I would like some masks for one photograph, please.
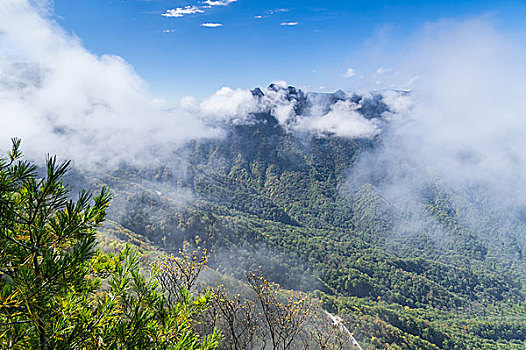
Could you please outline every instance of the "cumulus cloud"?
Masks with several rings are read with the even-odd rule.
[[[347,69],[343,75],[344,78],[352,78],[356,74],[354,69],[351,67],[347,68]]]
[[[161,15],[167,17],[174,17],[178,18],[183,17],[186,15],[188,15],[200,13],[204,13],[204,10],[201,9],[195,6],[187,6],[183,8],[179,7],[174,9],[165,10],[167,11]]]
[[[331,106],[329,112],[324,114],[312,115],[300,119],[294,129],[302,131],[315,131],[319,133],[326,133],[337,136],[355,138],[369,138],[375,136],[379,131],[374,119],[370,120],[366,119],[356,110],[358,106],[349,101],[339,101]]]
[[[257,102],[249,90],[237,89],[235,90],[228,87],[223,87],[211,96],[202,101],[200,105],[200,112],[212,118],[218,118],[224,120],[239,120],[247,118],[249,113],[256,112],[257,110]]]
[[[109,55],[97,56],[90,53],[83,47],[79,39],[66,33],[53,21],[46,17],[26,0],[16,0],[8,2],[0,2],[0,95],[1,121],[0,138],[5,146],[10,137],[18,136],[23,139],[24,149],[28,155],[40,160],[45,152],[57,154],[62,158],[73,159],[78,166],[89,167],[93,163],[115,165],[124,162],[146,161],[148,151],[162,146],[173,147],[193,138],[218,134],[215,130],[205,127],[203,121],[185,112],[166,109],[162,101],[149,96],[145,82],[136,74],[131,66],[118,56]]]
[[[344,100],[334,103],[330,102],[330,95],[312,95],[297,89],[291,96],[288,84],[284,81],[275,81],[267,87],[258,89],[255,93],[249,90],[224,87],[197,105],[195,98],[185,97],[181,102],[181,106],[196,114],[206,116],[208,120],[236,125],[243,124],[250,124],[255,122],[254,113],[267,113],[275,117],[279,125],[289,132],[294,133],[307,133],[321,135],[332,135],[350,138],[370,138],[376,136],[381,130],[378,118],[367,119],[358,111],[362,106],[362,102],[351,102],[350,96],[346,96]],[[399,97],[394,92],[389,100],[394,104]],[[305,105],[306,102],[308,107],[298,109],[298,105]]]
[[[249,90],[224,87],[201,102],[189,97],[184,98],[177,109],[168,109],[164,102],[149,95],[146,84],[128,63],[118,56],[92,54],[83,47],[79,39],[68,34],[26,0],[18,0],[8,3],[0,3],[0,39],[3,44],[0,50],[0,107],[2,111],[0,137],[5,147],[10,137],[17,136],[23,139],[25,152],[32,158],[41,159],[45,151],[64,158],[73,159],[78,166],[86,168],[103,164],[113,167],[125,162],[135,164],[153,159],[152,152],[157,156],[165,150],[172,150],[190,140],[202,137],[216,137],[222,134],[221,124],[254,123],[252,113],[271,113],[286,130],[366,137],[375,133],[375,122],[359,118],[355,105],[341,103],[326,111],[313,109],[305,115],[297,115],[294,101],[287,97],[288,85],[283,81],[276,81],[269,87],[262,89],[263,95],[258,97]]]
[[[279,24],[282,26],[296,26],[300,23],[296,22],[283,22]]]
[[[224,25],[220,23],[213,23],[207,22],[209,23],[202,23],[201,26],[203,27],[214,28],[221,27]]]

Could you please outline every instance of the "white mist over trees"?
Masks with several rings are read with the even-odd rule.
[[[341,315],[349,331],[372,347],[395,347],[417,349],[514,349],[526,342],[524,291],[526,239],[526,143],[524,55],[519,41],[506,34],[488,17],[430,22],[400,44],[396,55],[384,55],[374,64],[373,85],[385,89],[355,93],[341,91],[325,94],[295,88],[282,81],[254,89],[224,87],[200,101],[188,96],[175,109],[150,95],[146,82],[119,56],[91,54],[76,37],[56,24],[50,1],[0,0],[0,135],[6,144],[11,136],[21,136],[30,159],[39,162],[45,152],[56,153],[59,159],[73,158],[74,170],[64,181],[73,187],[110,187],[115,196],[99,241],[105,249],[121,250],[124,241],[139,245],[148,257],[170,253],[188,245],[214,251],[214,255],[184,253],[156,267],[176,273],[156,280],[163,286],[193,287],[195,272],[208,271],[210,280],[226,281],[226,288],[214,290],[209,321],[185,323],[194,330],[201,323],[209,335],[219,323],[227,326],[221,346],[244,350],[246,344],[273,343],[273,348],[292,348],[291,333],[297,342],[317,340],[319,347],[336,343],[324,313],[319,325],[302,326],[309,317],[294,294],[288,299],[272,281],[315,298],[328,313]],[[166,304],[153,283],[145,290],[158,304],[161,315]],[[39,322],[25,317],[10,324],[16,337],[16,327]],[[353,80],[365,79],[359,61],[353,62]],[[18,235],[16,214],[7,240]],[[19,193],[4,194],[14,209]],[[165,288],[175,297],[191,301],[176,289]],[[29,184],[39,182],[45,171],[32,174]],[[179,284],[186,265],[187,283]],[[45,292],[41,300],[51,300],[54,294]],[[235,291],[233,299],[229,299],[228,285]],[[67,191],[57,179],[57,191]],[[119,270],[121,253],[113,266]],[[243,292],[242,281],[252,286]],[[71,310],[82,311],[75,301]],[[4,254],[5,262],[15,261]]]
[[[81,167],[97,162],[116,165],[123,161],[140,164],[142,152],[148,151],[158,155],[187,141],[198,138],[220,136],[219,122],[250,123],[250,113],[269,111],[291,132],[329,133],[344,137],[375,137],[382,129],[374,119],[368,121],[355,111],[355,107],[344,101],[332,105],[329,110],[312,108],[308,115],[299,116],[280,90],[264,89],[265,96],[258,100],[249,90],[224,88],[199,103],[188,97],[178,109],[167,109],[163,102],[150,96],[145,83],[124,60],[117,56],[96,56],[86,50],[79,39],[65,32],[49,17],[49,2],[30,3],[26,0],[0,2],[0,26],[2,50],[0,61],[0,102],[3,126],[0,136],[6,141],[13,136],[23,137],[29,155],[39,159],[44,149],[65,158],[71,158]],[[488,16],[460,21],[448,20],[426,25],[403,45],[403,53],[384,65],[392,68],[381,72],[386,85],[411,88],[411,95],[394,94],[390,90],[382,93],[391,111],[388,116],[391,122],[382,153],[376,158],[396,160],[381,167],[390,166],[391,182],[399,184],[403,179],[395,179],[398,173],[407,179],[406,172],[412,173],[409,186],[429,176],[437,177],[454,186],[478,183],[491,189],[500,201],[522,205],[522,184],[526,182],[526,123],[524,55],[513,38],[500,32]],[[404,169],[400,165],[402,159],[414,169]],[[402,84],[403,78],[410,81],[410,85]],[[402,191],[398,185],[392,192]]]
[[[257,101],[248,90],[224,88],[200,103],[187,98],[179,109],[168,109],[164,102],[149,96],[145,83],[121,57],[106,55],[99,57],[88,52],[79,39],[67,33],[57,25],[49,15],[49,2],[30,3],[26,0],[0,2],[0,27],[2,48],[0,79],[0,102],[3,126],[0,136],[6,141],[13,136],[23,137],[29,156],[40,157],[43,149],[74,160],[78,165],[100,162],[117,164],[122,161],[139,162],[138,155],[147,150],[178,146],[191,139],[221,135],[216,122],[226,119],[234,123],[250,122],[249,113],[271,110],[281,124],[294,132],[327,132],[344,137],[374,137],[381,129],[374,120],[365,120],[346,102],[337,103],[328,111],[313,109],[310,115],[299,117],[281,93],[266,89],[264,101]],[[385,150],[407,156],[424,169],[431,167],[433,173],[454,182],[467,177],[492,182],[496,179],[505,198],[516,197],[518,185],[526,179],[526,142],[522,136],[526,128],[524,99],[526,80],[523,65],[524,57],[513,39],[499,32],[488,16],[463,21],[447,20],[426,25],[404,45],[404,52],[391,62],[384,62],[386,67],[394,67],[381,74],[386,85],[411,87],[411,98],[384,92],[384,101],[391,107],[392,134],[397,146],[386,144]],[[412,78],[410,85],[401,84],[401,77]]]
[[[502,211],[524,206],[524,185],[526,181],[526,102],[526,87],[525,54],[518,48],[522,46],[510,36],[498,31],[490,18],[481,17],[463,21],[448,20],[428,24],[403,47],[406,51],[395,59],[396,70],[386,75],[385,82],[403,76],[411,80],[411,98],[403,105],[398,107],[399,99],[394,103],[385,100],[399,116],[392,121],[388,135],[384,136],[383,147],[372,156],[368,154],[361,156],[362,162],[353,173],[353,182],[362,176],[370,179],[382,173],[386,176],[380,185],[389,199],[400,204],[419,197],[421,189],[429,182],[439,182],[441,186],[454,191],[476,190]]]

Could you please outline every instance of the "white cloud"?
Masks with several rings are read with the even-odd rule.
[[[207,0],[202,2],[202,6],[189,5],[185,7],[179,7],[174,9],[170,9],[163,13],[162,16],[169,17],[177,17],[179,18],[188,15],[200,13],[205,13],[204,9],[208,9],[217,6],[226,6],[239,0]]]
[[[482,18],[463,22],[455,22],[447,21],[428,25],[416,42],[411,56],[406,57],[401,70],[419,77],[411,82],[417,98],[413,116],[418,122],[411,131],[418,132],[413,139],[424,137],[419,151],[424,153],[426,158],[433,159],[434,166],[441,166],[446,173],[451,173],[455,167],[462,176],[486,174],[500,178],[507,170],[520,164],[526,164],[526,141],[521,135],[526,134],[526,107],[523,102],[526,98],[526,74],[521,68],[524,63],[522,57],[515,52],[514,46],[521,47],[496,31],[490,23]],[[463,161],[458,155],[462,153],[471,154],[476,161],[476,167]]]
[[[315,115],[311,115],[307,117],[299,119],[295,129],[302,131],[314,131],[320,133],[327,133],[342,137],[347,137],[351,138],[360,137],[364,137],[369,138],[375,136],[379,131],[374,120],[365,119],[356,109],[358,106],[349,101],[339,101],[331,107],[329,112],[325,114]]]
[[[185,109],[194,111],[197,109],[198,105],[197,105],[195,97],[191,96],[184,96],[180,101],[180,106]]]
[[[339,135],[365,135],[373,132],[371,126],[356,117],[352,110],[344,106],[332,109],[329,113],[316,112],[308,123],[295,114],[294,102],[287,99],[287,82],[275,81],[275,88],[263,88],[264,96],[259,100],[248,90],[223,88],[200,103],[188,96],[181,101],[179,109],[167,109],[164,101],[151,97],[146,90],[146,84],[122,58],[108,55],[98,56],[89,53],[76,38],[69,35],[54,22],[44,18],[25,0],[17,0],[16,4],[0,3],[0,38],[5,45],[0,46],[0,104],[1,116],[0,142],[6,144],[9,137],[18,136],[24,140],[24,149],[30,157],[40,159],[45,151],[64,158],[73,159],[80,168],[103,164],[111,167],[126,162],[144,164],[153,158],[158,159],[159,154],[193,139],[221,135],[220,128],[207,126],[224,120],[235,124],[253,122],[250,113],[270,111],[284,128],[290,131],[333,132]],[[148,157],[151,150],[157,152],[155,157]],[[344,129],[337,128],[336,124],[341,121]]]
[[[284,80],[274,80],[270,83],[272,84],[282,88],[286,88],[289,84]]]
[[[297,115],[295,109],[295,101],[288,98],[288,94],[287,83],[283,81],[277,81],[273,83],[279,89],[267,88],[262,89],[264,96],[259,102],[258,107],[263,111],[269,111],[278,120],[279,124],[287,130],[320,134],[333,134],[337,136],[353,138],[356,137],[365,137],[367,138],[375,136],[380,130],[376,125],[376,119],[370,120],[364,118],[357,110],[361,105],[353,103],[349,101],[340,101],[330,107],[327,112],[326,105],[317,101],[312,101],[313,103],[310,110],[301,115]]]
[[[195,6],[187,6],[183,8],[179,7],[174,9],[170,9],[163,13],[162,16],[167,17],[174,17],[178,18],[183,16],[188,15],[199,13],[203,13],[205,12],[201,9]]]
[[[261,15],[255,15],[254,18],[259,19],[266,18],[273,15],[277,13],[289,12],[291,10],[287,8],[276,8],[278,9],[274,9],[266,11],[267,16]]]
[[[266,12],[271,15],[278,13],[288,12],[291,10],[287,8],[275,8],[277,9],[273,9]]]
[[[410,39],[408,45],[400,44],[401,52],[397,55],[391,53],[384,58],[397,74],[400,85],[405,86],[410,77],[419,77],[411,81],[411,94],[401,94],[397,97],[386,95],[384,100],[401,120],[392,124],[388,135],[384,136],[384,146],[372,156],[363,156],[361,167],[377,178],[378,171],[388,176],[382,185],[385,194],[391,194],[390,203],[405,202],[409,192],[419,200],[421,189],[427,184],[440,183],[441,188],[474,200],[476,204],[505,212],[508,220],[517,208],[526,206],[526,117],[526,72],[524,68],[526,59],[521,51],[522,41],[514,40],[510,33],[503,33],[487,18],[481,17],[462,21],[446,20],[435,23],[429,23]]]
[[[227,87],[223,87],[215,93],[201,102],[200,106],[200,112],[211,117],[226,120],[231,120],[235,122],[248,119],[247,114],[253,112],[257,111],[257,103],[250,91],[241,89],[234,89]],[[184,102],[188,103],[189,99]]]
[[[250,124],[255,122],[251,113],[270,113],[284,129],[290,132],[305,132],[323,135],[330,134],[342,137],[354,138],[358,137],[367,138],[374,137],[380,130],[377,119],[366,119],[357,111],[362,105],[348,101],[340,101],[330,106],[325,103],[315,99],[311,100],[312,104],[311,108],[303,111],[301,115],[296,114],[296,100],[290,98],[288,84],[284,81],[278,80],[272,82],[271,86],[261,89],[263,95],[257,98],[248,90],[224,87],[203,101],[197,106],[194,99],[186,98],[181,102],[189,112],[207,116],[207,120],[226,121],[235,124]],[[390,99],[394,100],[395,96]]]
[[[214,28],[221,27],[224,25],[220,23],[202,23],[201,26],[203,27]]]
[[[176,32],[176,29],[167,29],[163,30],[163,33],[172,33]]]
[[[355,76],[356,73],[355,72],[353,68],[349,67],[345,72],[343,75],[344,78],[350,78],[354,76]]]
[[[151,161],[147,150],[174,147],[194,138],[215,135],[215,131],[204,126],[202,120],[186,112],[167,109],[161,100],[151,97],[147,91],[145,83],[128,63],[118,56],[108,55],[99,56],[89,53],[77,38],[70,36],[53,21],[46,19],[26,0],[0,2],[0,38],[5,45],[0,46],[0,122],[0,143],[5,146],[9,138],[16,136],[23,138],[23,149],[32,159],[42,159],[47,152],[71,159],[80,167],[88,167],[94,164],[117,165],[121,162],[144,163]]]
[[[295,26],[299,24],[298,22],[283,22],[279,24],[282,26]]]
[[[239,0],[207,0],[203,2],[203,3],[208,5],[209,7],[218,6],[226,6]]]

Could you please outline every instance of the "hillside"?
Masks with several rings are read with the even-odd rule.
[[[186,241],[214,250],[209,265],[220,273],[242,279],[248,270],[257,271],[285,288],[313,293],[322,300],[326,309],[343,317],[346,325],[357,337],[378,348],[426,349],[515,349],[526,345],[526,324],[523,280],[526,275],[523,253],[526,246],[524,217],[495,205],[484,191],[474,188],[458,191],[439,178],[430,177],[411,188],[416,196],[403,196],[403,206],[387,191],[390,178],[388,170],[364,174],[363,166],[381,151],[390,128],[390,108],[381,92],[363,96],[346,94],[340,91],[332,94],[307,94],[297,88],[273,86],[251,91],[262,107],[239,119],[218,121],[225,131],[223,137],[196,140],[173,152],[164,165],[140,168],[122,167],[118,171],[79,173],[70,179],[73,184],[87,181],[96,187],[106,183],[115,194],[109,217],[128,231],[127,236],[143,237],[158,249],[171,253]],[[352,135],[330,126],[333,115],[342,104],[361,117],[354,125],[369,125],[375,131]],[[267,102],[270,94],[277,94],[292,110],[287,120],[283,118],[278,105]],[[315,122],[308,119],[313,115],[322,115]]]

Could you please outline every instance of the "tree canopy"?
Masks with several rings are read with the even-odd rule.
[[[69,197],[70,190],[63,180],[70,166],[69,162],[59,163],[55,157],[47,157],[45,175],[40,175],[35,165],[22,159],[19,139],[12,139],[12,148],[6,158],[0,159],[0,344],[3,348],[16,349],[29,348],[52,349],[213,349],[217,347],[219,336],[215,331],[208,335],[200,336],[193,329],[194,316],[206,308],[210,294],[194,296],[181,287],[179,292],[183,297],[174,302],[168,302],[158,286],[159,273],[155,268],[147,279],[139,271],[139,255],[128,248],[116,254],[104,254],[96,248],[96,229],[103,223],[111,198],[109,191],[104,187],[96,196],[82,189],[75,201]]]

